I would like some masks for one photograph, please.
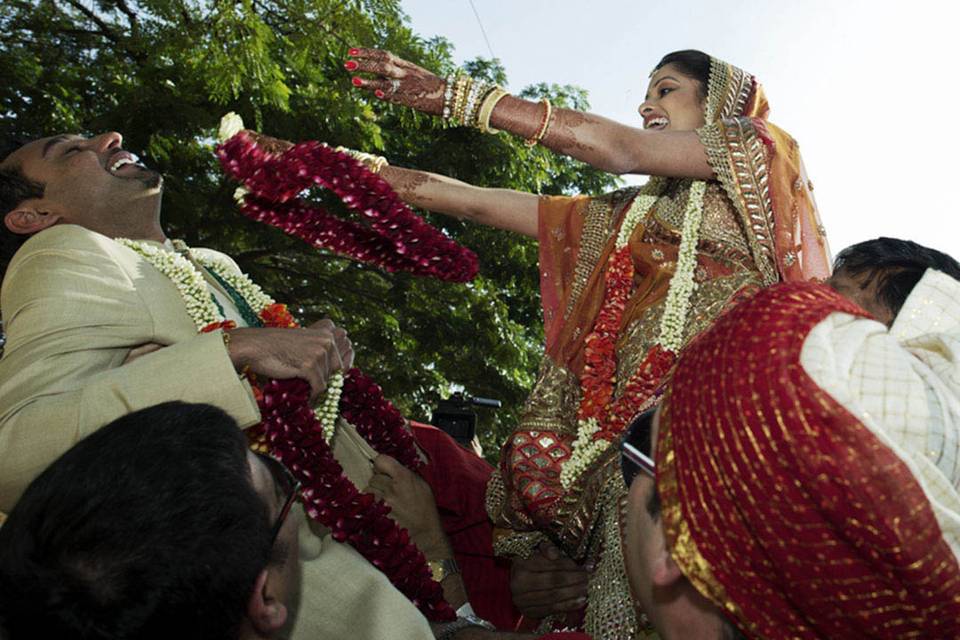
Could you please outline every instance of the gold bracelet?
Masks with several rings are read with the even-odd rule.
[[[524,141],[527,147],[531,147],[539,143],[545,135],[550,125],[550,120],[552,113],[552,106],[548,98],[542,98],[540,103],[544,105],[544,116],[535,136]]]
[[[462,125],[472,127],[476,126],[476,122],[483,97],[488,93],[491,88],[489,84],[475,82],[467,101]]]
[[[445,81],[444,95],[444,99],[442,111],[442,117],[448,120],[451,118],[454,95],[454,91],[455,85],[459,78],[460,73],[458,72],[447,77]]]
[[[500,100],[510,94],[501,87],[496,86],[486,95],[481,104],[478,114],[477,121],[475,126],[483,133],[497,133],[497,130],[490,127],[490,121],[493,111]]]
[[[441,560],[429,561],[427,566],[431,569],[432,578],[437,582],[443,582],[447,577],[462,573],[455,558],[445,558]]]
[[[359,151],[341,146],[337,146],[334,151],[345,153],[366,166],[372,173],[379,174],[384,167],[390,165],[385,157],[374,154]]]
[[[455,94],[455,105],[452,119],[455,123],[462,124],[468,97],[473,85],[473,80],[470,76],[464,75],[459,78],[458,89]]]
[[[225,329],[221,330],[221,335],[224,346],[229,355],[229,348],[231,340],[231,336],[229,332]]]

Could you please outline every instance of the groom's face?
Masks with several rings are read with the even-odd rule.
[[[32,141],[11,154],[0,165],[5,168],[19,168],[26,178],[43,186],[43,196],[23,202],[18,208],[28,208],[40,215],[52,216],[60,223],[77,224],[112,237],[127,235],[139,236],[138,230],[149,224],[155,224],[159,214],[162,179],[159,173],[142,166],[134,155],[124,150],[120,134],[111,132],[90,138],[67,134]]]

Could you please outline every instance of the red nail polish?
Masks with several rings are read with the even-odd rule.
[[[358,55],[360,51],[359,50],[358,48],[350,48],[347,55],[354,56]]]
[[[354,86],[357,87],[361,87],[363,82],[361,78],[357,77],[353,77],[351,81]]]
[[[381,90],[377,89],[374,93],[374,94],[377,98],[382,99],[385,97],[385,93]]]
[[[346,69],[351,71],[357,69],[359,65],[356,61],[352,60],[349,60],[345,62],[344,66]]]

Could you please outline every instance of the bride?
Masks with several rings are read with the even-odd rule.
[[[626,492],[618,471],[615,442],[634,416],[658,402],[659,387],[679,351],[738,298],[778,281],[828,277],[829,253],[796,140],[767,121],[769,105],[757,79],[732,65],[693,50],[670,53],[655,66],[640,113],[643,128],[621,124],[599,116],[514,97],[502,89],[459,74],[445,79],[383,50],[352,49],[345,68],[358,74],[352,83],[382,99],[485,131],[502,130],[612,173],[651,175],[648,184],[601,195],[546,196],[503,189],[478,188],[444,176],[377,163],[381,176],[411,205],[534,237],[539,241],[541,287],[546,340],[543,362],[517,428],[502,449],[500,468],[487,488],[487,509],[500,531],[495,547],[501,555],[526,558],[548,540],[576,561],[593,563],[583,627],[595,638],[633,638],[643,628],[642,615],[635,614],[624,570],[619,507]]]

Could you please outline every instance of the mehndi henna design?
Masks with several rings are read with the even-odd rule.
[[[361,80],[361,86],[367,90],[383,92],[383,100],[411,108],[432,115],[441,115],[445,85],[444,80],[422,67],[396,57],[387,52],[376,50],[360,50],[356,56],[357,72],[372,74],[377,77],[370,80]]]
[[[391,186],[401,199],[411,205],[415,199],[415,206],[422,206],[433,199],[419,192],[421,186],[439,181],[427,172],[397,167],[385,167],[380,176]]]
[[[557,109],[554,113],[550,127],[541,144],[555,151],[566,154],[575,149],[582,151],[594,151],[595,147],[580,140],[575,130],[589,122],[587,115],[581,112],[563,109]]]

